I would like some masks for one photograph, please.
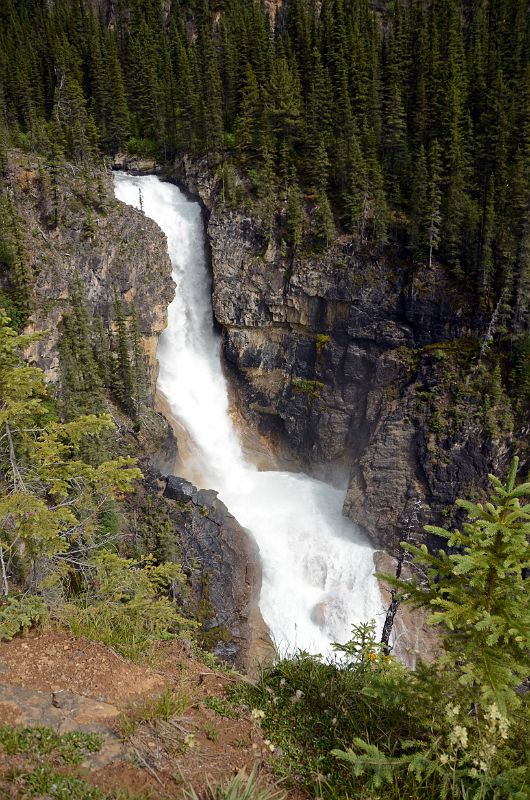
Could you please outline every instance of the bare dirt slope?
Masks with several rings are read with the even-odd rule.
[[[0,725],[45,726],[63,733],[71,731],[94,732],[101,734],[105,743],[97,754],[88,754],[81,768],[70,768],[104,791],[126,790],[133,795],[141,792],[153,800],[184,797],[185,788],[191,784],[199,793],[209,782],[225,782],[243,768],[248,772],[257,767],[265,783],[274,783],[271,767],[275,755],[263,739],[260,726],[248,708],[235,709],[224,697],[225,686],[240,677],[204,665],[193,656],[188,644],[180,642],[163,643],[159,648],[151,665],[134,664],[103,645],[53,631],[0,643]],[[20,767],[20,757],[6,757],[0,746],[0,797],[19,798],[9,777],[14,767]],[[296,792],[289,797],[303,797]]]

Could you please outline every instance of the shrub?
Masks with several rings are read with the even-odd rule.
[[[178,613],[175,605],[167,595],[168,586],[174,581],[180,583],[184,580],[179,564],[163,564],[155,567],[152,559],[147,559],[143,566],[131,559],[123,558],[111,552],[103,551],[96,556],[94,561],[95,575],[92,580],[90,590],[77,600],[67,605],[62,615],[76,636],[84,636],[107,644],[133,660],[138,660],[150,654],[155,643],[160,640],[174,638],[178,632],[187,632],[195,625],[192,621],[184,618]]]
[[[48,609],[45,603],[40,597],[28,595],[24,595],[18,598],[16,597],[9,597],[4,605],[0,605],[0,640],[10,640],[19,633],[26,633],[32,626],[44,624],[48,617]]]

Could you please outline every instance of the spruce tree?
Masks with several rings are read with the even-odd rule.
[[[113,385],[118,401],[126,413],[133,419],[136,415],[136,406],[134,398],[136,394],[135,377],[131,361],[131,345],[124,306],[122,300],[116,295],[114,302],[114,322],[116,329],[116,338]]]
[[[442,626],[445,631],[446,661],[458,672],[460,682],[472,690],[494,699],[504,708],[515,701],[514,688],[528,676],[528,654],[530,646],[530,556],[528,542],[530,531],[530,505],[524,502],[530,495],[530,483],[516,484],[518,457],[513,461],[505,484],[490,474],[491,489],[487,502],[479,503],[458,500],[456,505],[468,515],[461,530],[450,531],[436,526],[427,526],[426,531],[445,540],[449,549],[430,554],[425,544],[419,548],[406,543],[401,544],[422,570],[423,580],[415,578],[412,582],[390,579],[391,583],[405,592],[408,602],[431,611],[430,623]]]

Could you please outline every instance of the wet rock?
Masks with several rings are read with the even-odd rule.
[[[258,606],[261,583],[261,568],[257,546],[212,490],[199,490],[183,478],[168,477],[164,497],[178,501],[187,500],[186,506],[172,505],[171,515],[174,521],[184,568],[189,577],[195,601],[195,611],[201,618],[208,644],[220,658],[248,672],[254,671],[257,663],[272,659],[274,649]]]
[[[166,485],[164,492],[164,497],[179,502],[183,502],[185,503],[189,501],[196,503],[197,501],[197,488],[188,481],[182,478],[174,476],[169,476]]]

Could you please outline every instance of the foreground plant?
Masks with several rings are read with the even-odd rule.
[[[4,596],[10,593],[8,574],[12,571],[35,592],[41,579],[54,570],[64,570],[83,563],[86,552],[91,549],[98,530],[98,516],[109,500],[131,490],[134,481],[142,475],[132,458],[102,459],[94,466],[83,457],[83,444],[115,428],[109,415],[85,415],[66,423],[58,421],[45,387],[43,371],[22,361],[21,352],[41,337],[34,335],[19,335],[10,327],[7,315],[0,309],[0,551],[1,585]]]
[[[192,788],[188,793],[189,800],[285,800],[286,796],[285,792],[272,788],[262,786],[258,779],[256,770],[253,770],[249,776],[243,771],[240,772],[226,784],[221,786],[213,786],[209,783],[206,790],[198,795]]]
[[[425,547],[406,547],[421,572],[411,583],[388,578],[405,602],[431,610],[431,623],[440,630],[446,653],[431,665],[420,664],[413,672],[387,656],[385,646],[377,641],[374,622],[353,626],[351,641],[334,646],[341,655],[341,663],[327,663],[305,652],[281,661],[263,674],[257,686],[241,685],[232,689],[232,698],[260,710],[262,730],[283,752],[272,764],[279,775],[296,783],[309,794],[330,800],[353,798],[369,800],[524,800],[530,796],[530,753],[527,745],[530,720],[528,697],[518,686],[529,672],[530,632],[528,579],[529,561],[530,506],[523,503],[530,492],[530,482],[516,486],[517,458],[504,485],[491,475],[493,489],[490,501],[483,504],[459,503],[469,516],[461,532],[427,528],[448,541],[449,552],[429,553]]]
[[[492,475],[488,476],[492,487],[490,500],[482,504],[458,499],[457,506],[466,512],[468,519],[459,530],[450,531],[436,526],[427,526],[425,530],[447,540],[447,549],[431,554],[425,545],[418,547],[405,543],[401,543],[421,571],[421,579],[416,576],[410,581],[396,580],[390,576],[382,576],[400,590],[405,601],[415,607],[422,607],[431,612],[429,623],[438,627],[444,634],[445,655],[440,663],[454,670],[459,682],[473,693],[477,693],[504,708],[518,703],[515,687],[529,674],[530,632],[530,549],[528,542],[530,534],[530,503],[522,503],[525,497],[530,497],[530,482],[516,485],[518,460],[514,457],[505,485]]]

